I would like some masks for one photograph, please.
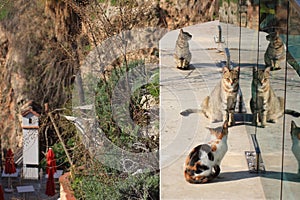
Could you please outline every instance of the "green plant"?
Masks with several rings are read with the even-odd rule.
[[[9,1],[5,1],[7,2],[1,2],[0,5],[0,20],[2,20],[6,18],[7,18],[8,15],[11,9],[11,5],[9,5]]]
[[[159,175],[147,172],[140,174],[134,176],[130,175],[126,178],[115,176],[98,176],[100,175],[77,176],[72,183],[72,187],[74,191],[79,191],[75,193],[76,198],[81,199],[99,200],[106,199],[124,200],[137,199],[145,199],[143,200],[152,199],[159,199]]]
[[[138,137],[139,127],[130,125],[125,123],[128,117],[126,114],[129,108],[133,107],[143,112],[142,108],[140,108],[139,104],[142,96],[141,91],[146,90],[145,94],[150,94],[154,96],[158,101],[159,95],[159,81],[158,72],[152,77],[152,81],[146,85],[142,85],[133,92],[132,97],[130,102],[125,102],[124,105],[118,105],[118,107],[114,108],[114,114],[112,111],[112,98],[113,92],[121,79],[124,80],[120,87],[124,87],[119,90],[123,90],[126,86],[126,76],[128,76],[127,71],[145,65],[140,61],[136,61],[122,67],[112,70],[108,80],[105,82],[104,80],[100,80],[97,85],[95,92],[96,92],[96,112],[99,119],[99,123],[100,127],[109,139],[114,143],[119,146],[124,146],[130,149],[131,145],[143,138]],[[114,116],[118,116],[118,124],[115,120]],[[127,126],[120,126],[123,122]],[[133,112],[133,108],[129,111]],[[116,98],[123,98],[122,96]],[[139,78],[137,75],[137,79]]]
[[[129,199],[127,200],[134,199],[145,199],[143,200],[152,199],[159,199],[159,178],[158,174],[144,173],[145,174],[141,174],[134,176],[130,176],[124,181],[120,181],[118,184],[118,191],[121,195],[123,200],[124,199]]]
[[[3,8],[2,10],[1,8],[0,15],[0,20],[2,20],[7,17],[9,11],[7,9]]]
[[[145,70],[133,70],[137,67],[145,66],[142,61],[137,61],[114,69],[108,73],[107,79],[100,79],[97,84],[87,84],[87,87],[95,92],[95,106],[99,124],[106,137],[121,148],[136,152],[142,152],[143,150],[138,150],[133,148],[135,143],[143,144],[151,151],[158,150],[158,142],[146,137],[140,135],[140,128],[144,126],[143,122],[133,127],[129,125],[125,127],[120,126],[114,119],[114,115],[118,115],[121,122],[126,116],[124,114],[130,107],[131,116],[134,120],[133,114],[140,114],[144,116],[144,110],[140,102],[143,96],[148,95],[152,95],[158,102],[159,96],[159,70],[157,69],[151,73],[153,76],[147,78],[148,82],[143,85],[144,79],[137,80],[145,77],[139,73]],[[159,173],[147,172],[135,175],[118,171],[121,167],[120,156],[110,156],[115,154],[114,149],[105,152],[100,162],[92,158],[88,164],[85,164],[89,167],[82,172],[75,174],[75,178],[72,183],[72,187],[75,192],[76,198],[81,199],[101,200],[102,199],[114,199],[118,200],[129,199],[159,199]],[[122,90],[129,85],[128,81],[129,73],[132,73],[137,84],[131,88],[130,100],[117,108],[112,113],[112,98],[114,90],[119,89],[123,92],[128,90]],[[157,119],[157,123],[153,123],[156,128],[159,124]],[[91,82],[94,82],[94,79],[90,78]],[[114,166],[114,168],[107,167]],[[120,94],[122,99],[122,94]]]

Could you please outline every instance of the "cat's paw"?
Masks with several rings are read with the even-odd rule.
[[[210,180],[207,178],[208,177],[204,178],[201,180],[201,183],[206,183]]]
[[[257,121],[255,120],[256,121],[252,121],[252,125],[255,126],[257,126]]]
[[[282,68],[278,67],[272,67],[271,70],[272,71],[280,70]]]
[[[189,65],[185,66],[177,66],[178,69],[183,70],[189,70],[190,69]]]
[[[269,123],[277,123],[277,120],[273,119],[268,120]]]
[[[264,128],[268,126],[264,123],[261,123],[261,128]]]
[[[228,124],[228,126],[234,126],[235,125],[235,121],[229,121]]]

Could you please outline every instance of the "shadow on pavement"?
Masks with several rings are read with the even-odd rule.
[[[220,175],[215,179],[208,183],[208,184],[210,183],[227,182],[240,180],[245,179],[257,177],[261,174],[254,173],[250,173],[247,169],[247,171],[243,171],[229,172],[223,172],[221,171]]]
[[[285,173],[278,172],[272,171],[267,171],[266,173],[262,175],[262,177],[272,179],[281,180],[291,182],[300,182],[300,174],[287,172]]]

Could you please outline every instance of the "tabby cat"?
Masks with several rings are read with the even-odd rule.
[[[212,180],[218,176],[220,172],[220,164],[228,149],[227,141],[228,133],[228,121],[224,121],[223,127],[216,128],[214,130],[213,128],[209,128],[211,136],[211,140],[206,144],[201,144],[192,149],[185,161],[184,168],[184,176],[187,182],[192,183],[205,183]]]
[[[188,69],[190,64],[191,58],[191,53],[189,49],[189,45],[188,41],[192,39],[192,35],[189,33],[182,30],[184,29],[180,29],[180,34],[179,32],[178,38],[176,42],[175,52],[174,57],[176,65],[177,68],[182,69]]]
[[[280,69],[280,62],[285,59],[285,48],[284,44],[279,36],[278,32],[273,32],[266,36],[266,38],[269,42],[269,44],[266,51],[264,55],[264,59],[266,67],[271,67],[271,70],[276,70]]]
[[[201,106],[201,110],[208,119],[213,122],[222,121],[228,120],[229,127],[235,124],[234,115],[237,99],[237,97],[239,90],[239,80],[240,68],[236,67],[232,69],[228,69],[227,66],[223,67],[223,73],[221,81],[217,84],[211,94],[204,99]]]
[[[252,120],[253,125],[257,125],[258,119],[261,123],[261,127],[265,127],[267,121],[269,122],[276,123],[278,118],[284,114],[284,99],[281,97],[277,97],[274,92],[270,84],[270,72],[271,68],[269,67],[262,69],[257,69],[255,66],[253,69],[253,78],[251,88],[252,96],[250,102],[250,107],[253,114],[253,122]]]
[[[297,127],[297,126],[293,120],[291,123],[291,130],[292,146],[292,151],[298,162],[298,174],[300,174],[300,127]]]

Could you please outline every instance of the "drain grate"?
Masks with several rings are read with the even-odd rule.
[[[257,173],[262,172],[260,173],[265,173],[265,167],[261,156],[260,153],[258,154],[254,151],[245,151],[245,155],[248,167],[250,173]]]
[[[250,173],[256,173],[260,172],[264,173],[265,172],[265,168],[261,155],[261,153],[257,139],[255,134],[251,134],[251,136],[255,151],[245,151],[245,154],[248,166]]]

